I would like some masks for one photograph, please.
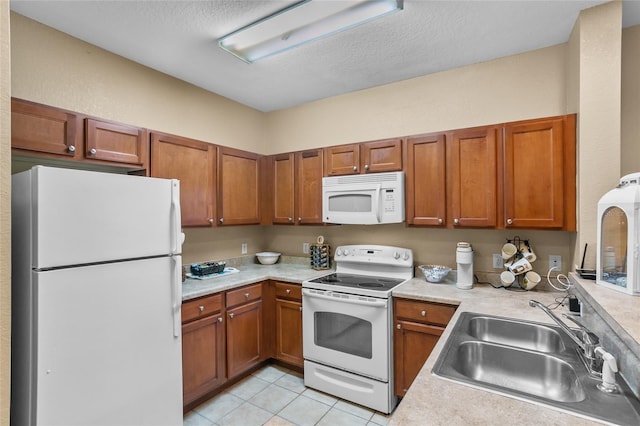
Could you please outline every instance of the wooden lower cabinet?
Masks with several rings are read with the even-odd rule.
[[[235,308],[227,311],[227,370],[229,378],[240,374],[254,366],[262,360],[262,301],[258,300]]]
[[[395,395],[404,396],[416,377],[435,346],[455,311],[456,306],[396,298],[394,302],[394,381]]]
[[[183,303],[182,348],[183,382],[183,402],[185,406],[223,384],[226,380],[225,324],[221,310],[222,304],[222,294],[210,296]]]
[[[275,306],[276,314],[276,339],[275,358],[283,362],[303,368],[302,325],[302,312],[301,289],[300,285],[287,283],[275,282],[276,296]]]

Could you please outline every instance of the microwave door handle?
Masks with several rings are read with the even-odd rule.
[[[381,205],[381,195],[382,187],[381,183],[376,185],[375,198],[373,203],[376,207],[375,212],[378,224],[382,222],[381,211],[382,206]]]

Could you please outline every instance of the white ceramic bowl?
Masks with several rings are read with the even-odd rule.
[[[262,264],[268,265],[276,263],[281,254],[282,253],[272,252],[261,252],[256,254],[258,261]]]
[[[428,282],[435,282],[433,283],[441,282],[447,275],[452,269],[448,267],[443,265],[420,265],[419,268],[423,273],[425,277]]]

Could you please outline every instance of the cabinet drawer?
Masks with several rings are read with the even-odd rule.
[[[279,282],[275,282],[275,289],[276,297],[279,298],[291,299],[301,301],[302,297],[301,289],[301,285],[289,283]]]
[[[261,299],[262,295],[262,282],[254,285],[243,287],[236,290],[231,290],[226,293],[226,306],[227,308],[251,301]]]
[[[446,326],[452,317],[456,309],[455,306],[427,302],[402,299],[395,299],[395,317],[402,318],[424,323],[431,323]]]
[[[203,318],[214,314],[222,310],[222,294],[211,295],[203,297],[185,302],[182,306],[182,322],[185,323],[199,318]]]

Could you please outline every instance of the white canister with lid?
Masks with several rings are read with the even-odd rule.
[[[471,289],[473,286],[473,251],[470,243],[464,242],[458,242],[456,250],[457,274],[457,278],[456,287],[462,289]]]

